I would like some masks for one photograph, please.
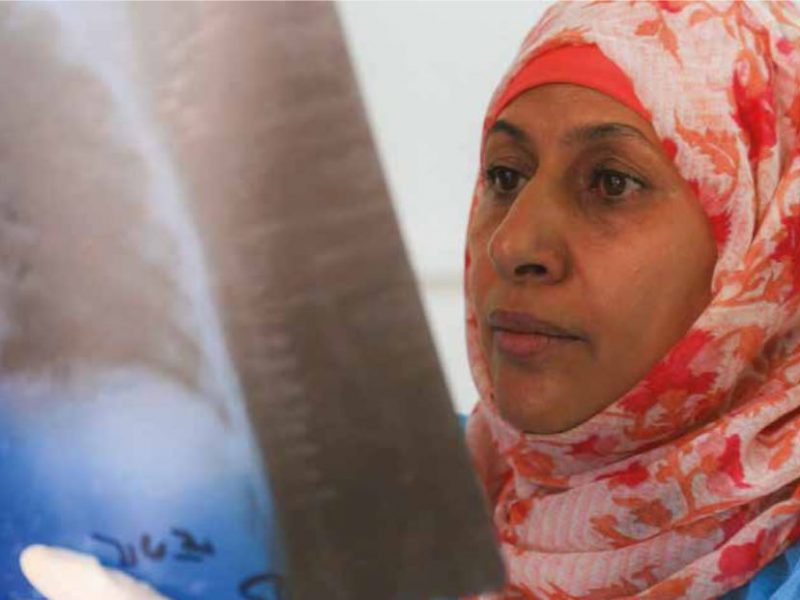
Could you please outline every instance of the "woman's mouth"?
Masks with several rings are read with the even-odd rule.
[[[493,342],[498,351],[513,358],[520,359],[530,358],[543,352],[563,347],[584,339],[581,335],[576,332],[558,326],[550,322],[539,319],[528,313],[502,310],[495,310],[489,315],[488,323],[492,332]]]

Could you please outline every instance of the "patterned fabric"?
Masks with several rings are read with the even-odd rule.
[[[628,75],[668,153],[694,190],[712,223],[718,246],[718,260],[712,282],[713,301],[682,340],[626,395],[576,428],[554,435],[523,434],[500,418],[493,403],[488,367],[479,342],[472,299],[467,298],[467,339],[473,375],[482,398],[468,425],[468,440],[494,509],[494,518],[511,581],[505,592],[480,595],[481,600],[498,599],[714,598],[743,585],[800,536],[800,147],[800,15],[794,6],[779,3],[577,2],[554,5],[527,37],[509,74],[501,83],[488,113],[485,129],[497,118],[496,106],[513,77],[535,57],[558,46],[594,44]]]

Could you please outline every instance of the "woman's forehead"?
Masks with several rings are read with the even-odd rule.
[[[614,139],[626,139],[645,142],[657,147],[661,142],[651,124],[636,112],[610,96],[586,87],[565,83],[553,83],[539,86],[526,91],[509,103],[487,130],[487,140],[494,134],[501,132],[520,138],[524,137],[533,142],[550,142],[557,140],[568,145]]]

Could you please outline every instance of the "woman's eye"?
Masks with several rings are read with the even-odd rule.
[[[494,191],[502,195],[514,195],[524,186],[526,179],[519,171],[506,167],[495,166],[488,169],[486,173],[486,178],[490,188]]]
[[[611,201],[621,199],[638,190],[643,187],[643,183],[631,176],[615,170],[609,169],[599,169],[593,173],[590,189],[598,193],[604,198]]]

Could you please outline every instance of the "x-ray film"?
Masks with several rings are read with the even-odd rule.
[[[481,591],[501,584],[502,569],[486,512],[443,381],[376,157],[333,5],[310,3],[31,4],[0,5],[0,63],[4,77],[0,131],[0,429],[3,465],[0,471],[0,579],[7,599],[37,598],[17,568],[18,553],[29,543],[47,543],[84,551],[143,580],[174,600],[276,599],[421,599]]]

